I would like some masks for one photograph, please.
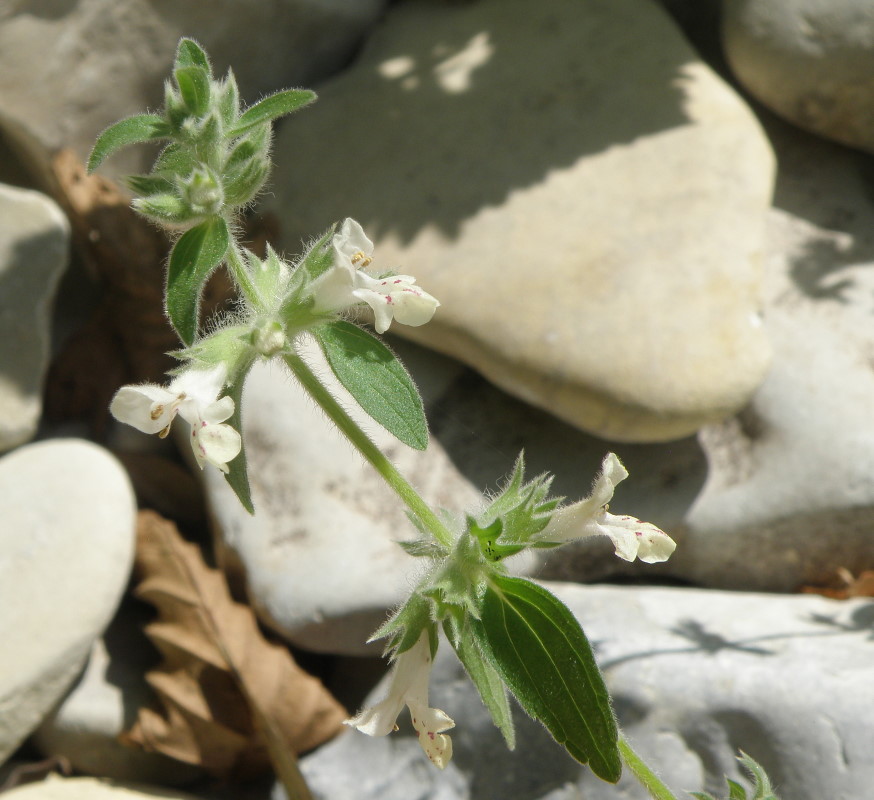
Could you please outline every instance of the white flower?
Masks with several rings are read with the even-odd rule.
[[[454,727],[454,721],[442,711],[428,706],[428,685],[432,663],[428,632],[423,632],[416,644],[398,656],[394,666],[388,696],[374,706],[365,709],[344,723],[370,736],[384,736],[397,729],[396,720],[405,705],[409,708],[413,726],[416,730],[420,746],[432,762],[442,770],[452,757],[452,742],[450,737],[442,732]]]
[[[217,399],[224,385],[227,373],[224,365],[205,370],[190,369],[177,376],[168,387],[146,384],[121,387],[110,404],[110,412],[120,421],[131,425],[144,433],[157,434],[162,438],[168,435],[173,419],[178,414],[191,425],[191,446],[198,464],[202,469],[205,463],[211,463],[227,474],[229,470],[227,463],[241,451],[241,437],[234,428],[224,423],[234,412],[234,400],[227,396]]]
[[[637,558],[649,564],[668,560],[676,546],[675,542],[656,526],[629,516],[617,516],[608,512],[608,503],[613,495],[615,486],[627,477],[628,473],[615,454],[607,453],[590,497],[577,503],[558,510],[547,525],[534,539],[543,542],[561,542],[594,535],[606,535],[612,540],[617,556],[630,562]]]
[[[370,306],[374,314],[376,331],[381,334],[388,329],[393,319],[402,324],[419,326],[429,322],[440,304],[435,298],[415,285],[415,277],[398,275],[380,279],[374,278],[363,271],[372,261],[373,245],[357,221],[346,219],[332,241],[335,263],[312,284],[315,312],[340,311],[350,306],[363,302]]]

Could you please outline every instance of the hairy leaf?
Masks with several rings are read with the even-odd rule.
[[[170,255],[167,281],[166,308],[170,320],[185,345],[191,345],[197,333],[199,305],[202,285],[224,258],[230,239],[227,225],[223,219],[214,216],[186,232],[176,243]]]
[[[242,134],[256,126],[293,112],[315,101],[317,95],[309,90],[284,90],[269,96],[247,109],[240,117],[236,124],[229,130],[229,135],[234,136]]]
[[[159,116],[152,114],[139,114],[127,118],[115,123],[103,131],[96,141],[88,160],[88,173],[92,172],[99,167],[106,158],[116,151],[128,145],[166,138],[170,135],[170,129],[166,122]]]
[[[499,674],[482,655],[469,631],[469,617],[465,615],[463,622],[459,622],[455,617],[449,616],[444,623],[444,630],[460,661],[477,689],[484,704],[489,711],[495,725],[501,732],[509,749],[515,749],[515,730],[506,690]]]
[[[182,539],[173,524],[146,510],[139,517],[136,565],[139,580],[134,594],[158,608],[158,619],[146,627],[146,633],[164,657],[163,662],[146,676],[161,702],[162,712],[142,707],[126,740],[185,762],[196,764],[219,776],[233,771],[256,771],[265,767],[265,746],[276,769],[294,771],[293,754],[309,749],[329,739],[341,729],[345,711],[317,680],[298,667],[286,648],[269,642],[263,637],[250,607],[232,601],[222,574],[204,563],[198,547]]]
[[[411,378],[401,363],[387,347],[366,331],[345,321],[336,321],[317,328],[314,332],[334,373],[343,385],[370,416],[404,443],[418,450],[425,450],[428,445],[428,430],[422,401]]]
[[[595,774],[609,782],[616,783],[621,773],[618,733],[607,690],[587,639],[572,613],[548,591],[524,579],[494,575],[483,599],[480,619],[470,618],[470,628],[480,649],[528,714],[544,724],[558,743],[565,747],[571,756],[583,764],[588,763]]]
[[[176,69],[174,73],[181,95],[187,107],[191,113],[197,116],[203,115],[209,106],[210,94],[210,80],[208,70],[200,66],[189,66]]]
[[[207,55],[197,42],[192,39],[184,37],[179,42],[174,66],[178,68],[194,66],[200,67],[207,71],[208,74],[211,73],[209,62]]]

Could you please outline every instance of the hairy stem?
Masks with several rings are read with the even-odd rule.
[[[284,358],[290,369],[306,390],[332,421],[377,471],[408,507],[433,534],[440,543],[448,547],[452,544],[453,536],[430,507],[387,458],[366,435],[321,382],[302,358],[296,354],[286,354]]]
[[[655,800],[678,800],[675,796],[633,749],[625,737],[620,734],[618,745],[622,757],[625,763],[651,796]]]

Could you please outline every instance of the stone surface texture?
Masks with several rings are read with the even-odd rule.
[[[722,37],[726,56],[737,78],[757,99],[786,119],[807,130],[851,146],[874,152],[874,6],[863,0],[727,0],[723,4]]]
[[[771,198],[774,156],[754,117],[737,95],[702,63],[660,6],[626,0],[571,5],[555,0],[532,5],[524,0],[485,0],[462,5],[410,1],[393,8],[353,66],[319,89],[322,101],[278,134],[273,206],[286,222],[283,244],[289,250],[346,215],[357,219],[376,243],[374,269],[412,273],[442,304],[431,324],[399,333],[467,362],[502,388],[586,430],[619,441],[656,441],[680,438],[741,408],[760,383],[768,364],[769,348],[759,315],[763,216]]]
[[[4,655],[0,663],[0,763],[41,722],[78,676],[95,641],[111,619],[128,581],[133,556],[135,504],[130,484],[120,464],[103,449],[83,440],[51,440],[26,446],[0,459],[0,609],[0,634]]]
[[[61,147],[72,147],[84,161],[100,131],[123,116],[158,108],[163,104],[163,82],[169,72],[178,40],[184,35],[197,39],[213,57],[216,75],[223,75],[232,62],[244,102],[253,103],[266,93],[306,83],[333,73],[348,60],[362,36],[380,15],[386,0],[358,0],[352,4],[338,0],[221,0],[211,3],[206,14],[201,6],[158,0],[135,0],[123,3],[106,0],[81,0],[60,3],[20,0],[0,10],[0,130],[37,175],[46,182],[49,154]],[[102,169],[106,174],[117,175],[141,171],[155,154],[146,148],[131,148],[115,157]]]
[[[766,591],[794,591],[803,584],[828,584],[842,567],[856,575],[874,566],[874,372],[871,368],[874,341],[874,239],[869,221],[874,217],[869,157],[771,120],[768,131],[781,158],[774,207],[768,214],[765,295],[765,326],[774,350],[772,369],[747,408],[727,422],[705,427],[695,441],[645,448],[616,448],[631,470],[631,478],[617,491],[616,508],[655,521],[671,533],[680,545],[667,564],[628,569],[597,541],[576,545],[577,555],[563,554],[552,561],[545,574],[561,578],[596,579],[622,572],[668,575],[712,587]]]
[[[618,721],[635,748],[679,797],[686,791],[707,790],[723,798],[726,776],[743,780],[734,756],[740,747],[761,762],[786,800],[856,800],[866,796],[873,777],[867,746],[873,733],[868,715],[859,713],[859,703],[871,699],[868,675],[872,605],[869,599],[841,602],[813,596],[788,597],[698,590],[547,584],[583,623],[614,698]],[[399,719],[401,731],[380,739],[349,733],[302,760],[302,770],[317,798],[477,800],[490,797],[506,800],[644,800],[650,796],[626,773],[615,788],[599,780],[564,753],[538,724],[517,713],[517,749],[510,754],[447,644],[442,644],[432,673],[430,702],[455,719],[453,760],[443,773],[431,768],[418,747],[408,719]]]
[[[49,360],[51,316],[56,287],[67,264],[70,233],[68,221],[58,206],[47,197],[36,192],[0,185],[0,341],[5,342],[0,357],[0,453],[29,441],[35,435],[42,408],[43,383]]]

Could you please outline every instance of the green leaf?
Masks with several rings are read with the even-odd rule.
[[[509,750],[515,749],[515,731],[510,707],[505,687],[497,671],[484,659],[469,630],[469,619],[466,615],[461,623],[452,615],[444,621],[444,630],[460,661],[477,689],[484,704],[489,711],[495,725],[501,732]]]
[[[170,255],[166,296],[166,309],[171,322],[184,343],[190,346],[194,340],[197,331],[199,303],[202,285],[214,268],[221,263],[229,245],[229,233],[226,222],[220,217],[212,217],[186,232],[176,243]]]
[[[228,128],[235,123],[239,115],[239,92],[233,72],[229,70],[226,78],[219,88],[219,99],[218,106],[224,127]]]
[[[415,591],[403,606],[395,613],[369,637],[368,642],[376,641],[387,637],[391,637],[385,652],[394,652],[394,655],[399,655],[414,646],[423,631],[431,625],[431,604]]]
[[[727,782],[729,790],[729,800],[747,800],[747,795],[746,791],[742,785],[728,778]]]
[[[316,328],[314,332],[336,377],[370,416],[404,443],[418,450],[425,450],[428,445],[428,430],[422,402],[414,383],[404,367],[389,349],[371,334],[346,321],[336,321]]]
[[[312,282],[334,265],[334,252],[332,246],[333,238],[337,224],[333,224],[321,238],[314,242],[301,259],[301,268]]]
[[[196,116],[202,116],[208,110],[210,97],[210,82],[208,70],[200,66],[189,66],[174,70],[174,75],[182,97],[189,111]]]
[[[234,136],[244,133],[253,127],[262,123],[271,121],[277,118],[293,112],[315,101],[317,94],[308,90],[284,90],[276,93],[265,98],[249,108],[242,114],[237,122],[229,131],[229,135]]]
[[[470,619],[471,631],[484,656],[488,659],[527,713],[544,724],[555,739],[580,763],[589,763],[593,772],[605,781],[616,783],[621,773],[618,733],[607,690],[585,635],[571,612],[548,591],[524,579],[493,575],[482,602],[481,619]]]
[[[212,73],[207,55],[197,42],[189,38],[182,38],[179,43],[174,66],[180,68],[195,66],[202,68],[209,74]]]
[[[180,175],[188,175],[194,168],[197,163],[194,154],[190,148],[181,146],[175,143],[170,143],[162,150],[153,167],[152,173],[163,175],[170,178]]]
[[[133,175],[124,177],[124,182],[131,191],[141,196],[156,194],[169,194],[174,188],[172,181],[161,175],[152,174],[150,175]]]
[[[165,138],[170,135],[170,129],[165,120],[155,114],[139,114],[120,120],[103,131],[96,141],[88,160],[88,172],[90,173],[97,169],[108,156],[125,146]]]
[[[249,514],[254,514],[254,508],[248,476],[245,446],[245,439],[242,435],[242,395],[244,385],[251,363],[240,370],[236,378],[229,388],[227,393],[234,401],[234,413],[226,422],[241,434],[243,444],[240,453],[228,463],[229,472],[225,474],[225,479],[235,493],[241,504]]]
[[[189,223],[201,216],[195,211],[175,193],[166,192],[133,199],[131,204],[134,210],[160,223],[182,224]]]

